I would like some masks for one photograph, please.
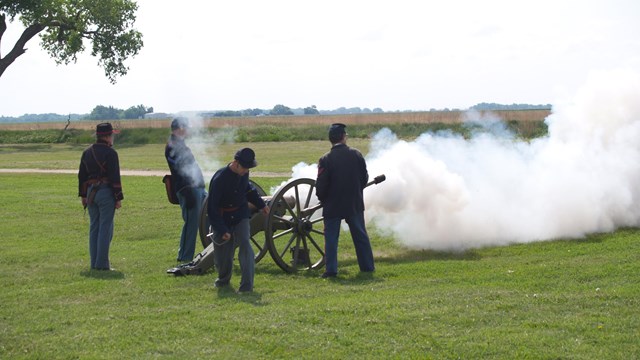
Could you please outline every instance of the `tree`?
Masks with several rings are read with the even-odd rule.
[[[143,45],[142,34],[132,27],[136,19],[135,11],[139,8],[135,1],[127,0],[0,0],[0,43],[7,28],[7,19],[10,23],[17,19],[24,25],[25,29],[10,52],[3,57],[0,53],[0,77],[13,62],[27,51],[25,44],[40,33],[41,45],[58,64],[68,64],[77,60],[77,55],[85,50],[85,40],[91,41],[91,55],[98,58],[98,64],[104,68],[105,76],[114,84],[117,77],[125,75],[129,70],[123,63],[128,58],[137,55]]]
[[[273,109],[270,111],[270,115],[292,115],[294,114],[289,107],[279,104],[277,105],[275,105]]]
[[[312,107],[308,107],[304,108],[304,114],[307,115],[315,115],[319,114],[319,111],[318,111],[316,106],[314,105],[310,106]]]
[[[133,106],[129,108],[123,112],[123,118],[126,119],[139,119],[144,118],[145,113],[149,113],[154,112],[152,108],[147,109],[144,105],[140,105],[136,106]]]
[[[256,108],[254,109],[246,109],[241,112],[242,116],[255,116],[262,115],[264,114],[263,110]]]
[[[216,117],[232,117],[241,116],[241,112],[240,111],[226,110],[224,111],[219,111],[214,113],[213,116]]]
[[[88,116],[89,119],[94,120],[111,120],[120,119],[123,112],[123,110],[115,108],[112,106],[106,107],[101,105],[97,105]]]

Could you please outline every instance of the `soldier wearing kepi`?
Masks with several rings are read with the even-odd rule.
[[[206,196],[205,185],[203,175],[190,149],[185,142],[189,126],[187,119],[177,118],[172,121],[171,126],[172,133],[165,147],[165,155],[172,177],[173,185],[179,201],[184,222],[181,233],[177,258],[177,262],[189,262],[194,258],[196,238],[199,226],[199,218],[203,202]]]
[[[89,210],[90,220],[89,242],[90,260],[91,269],[104,270],[111,270],[109,256],[110,245],[113,235],[115,210],[120,208],[123,195],[120,174],[118,153],[113,148],[113,134],[118,134],[119,130],[114,130],[110,123],[101,123],[96,126],[96,143],[85,149],[82,155],[78,173],[79,187],[79,195],[82,200],[82,205]]]
[[[249,170],[257,165],[254,151],[249,148],[244,148],[236,152],[233,162],[218,170],[212,177],[209,187],[208,214],[213,233],[214,257],[218,275],[214,285],[219,288],[228,286],[232,275],[233,261],[236,246],[240,247],[238,255],[241,271],[241,280],[238,292],[243,293],[253,291],[254,277],[254,253],[250,243],[250,214],[248,201],[265,214],[269,213],[269,208],[249,181]]]
[[[332,144],[331,150],[320,158],[318,164],[318,173],[316,183],[316,194],[323,207],[326,270],[321,277],[328,278],[337,276],[338,269],[337,252],[341,221],[343,218],[347,222],[354,244],[360,271],[365,272],[374,272],[374,260],[369,238],[365,226],[364,213],[363,190],[367,186],[368,176],[366,164],[362,154],[356,149],[346,146],[347,135],[344,124],[337,123],[331,125],[329,131],[329,139]]]

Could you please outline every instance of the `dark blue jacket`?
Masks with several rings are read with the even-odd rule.
[[[110,186],[113,190],[116,200],[123,200],[123,194],[120,175],[119,159],[117,153],[105,140],[97,140],[97,142],[85,149],[82,155],[78,173],[79,187],[79,196],[83,197],[87,197],[88,182],[100,180]]]
[[[363,190],[367,183],[368,179],[368,174],[365,161],[362,155],[357,149],[351,148],[344,144],[334,144],[331,150],[319,159],[318,166],[318,173],[316,183],[316,195],[323,206],[323,216],[327,218],[339,217],[343,218],[364,211]]]
[[[230,231],[229,227],[235,225],[245,218],[250,218],[250,214],[248,203],[249,201],[259,209],[264,208],[266,204],[258,193],[256,189],[249,181],[249,174],[241,176],[233,172],[228,165],[218,170],[213,176],[210,182],[209,189],[208,208],[207,208],[209,220],[212,227],[216,233],[223,234]]]
[[[202,172],[196,161],[194,156],[189,148],[183,139],[172,134],[165,148],[165,155],[172,177],[172,185],[173,189],[176,193],[185,187],[191,187],[204,188],[205,184]]]

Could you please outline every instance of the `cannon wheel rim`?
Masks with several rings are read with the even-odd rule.
[[[209,225],[207,208],[208,200],[208,193],[203,202],[203,205],[201,209],[199,220],[199,234],[201,242],[204,248],[208,247],[211,243],[211,240],[206,236],[209,232]],[[268,248],[266,243],[266,239],[262,240],[257,236],[261,233],[258,233],[250,237],[250,241],[253,246],[255,263],[258,263],[268,252]],[[260,196],[267,196],[266,192],[256,183],[250,179],[249,181],[256,189]]]
[[[280,188],[272,198],[265,231],[267,246],[271,256],[277,265],[286,272],[293,273],[302,270],[318,269],[324,267],[324,236],[323,219],[319,214],[319,209],[305,215],[301,211],[310,207],[312,198],[315,193],[315,180],[307,178],[292,179]],[[294,193],[295,202],[292,207],[286,204],[285,196],[290,192]],[[303,249],[310,255],[305,259],[301,259],[304,263],[292,260],[298,258],[299,249]],[[291,260],[287,261],[283,258],[291,252]],[[300,199],[300,194],[305,194],[305,199]],[[312,228],[317,224],[320,229]]]

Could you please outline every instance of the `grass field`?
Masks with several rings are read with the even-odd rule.
[[[460,254],[410,250],[377,233],[371,233],[377,270],[371,277],[360,275],[349,235],[343,231],[340,246],[340,276],[335,280],[321,280],[317,271],[286,275],[267,255],[256,267],[255,292],[247,296],[213,289],[214,273],[176,278],[164,272],[174,265],[181,223],[178,207],[168,204],[158,177],[124,176],[125,201],[117,214],[111,258],[115,273],[89,271],[87,243],[88,215],[84,215],[77,194],[77,177],[71,174],[0,174],[2,236],[0,242],[0,358],[50,359],[209,358],[344,358],[367,359],[376,358],[627,359],[640,357],[640,300],[640,229],[622,229],[610,234],[595,234],[579,240],[563,240],[471,250]],[[313,163],[326,149],[326,143],[288,144],[235,144],[220,150],[223,159],[243,145],[255,147],[265,171],[286,172],[301,158]],[[47,167],[55,158],[57,168],[76,168],[81,147],[59,145],[42,148],[0,147],[0,168],[19,162],[19,167]],[[147,145],[118,149],[125,169],[165,169],[160,146]],[[267,190],[286,178],[255,178]],[[231,283],[237,289],[240,274],[237,268]]]
[[[336,122],[344,123],[348,125],[363,124],[397,124],[442,123],[447,124],[458,123],[464,120],[466,111],[429,111],[427,112],[398,112],[359,114],[327,115],[280,116],[244,117],[219,117],[202,120],[205,127],[215,128],[232,127],[254,127],[263,125],[286,126],[307,126],[311,124],[327,126]],[[516,121],[531,122],[542,121],[550,114],[550,110],[498,110],[489,112],[497,115],[505,121]],[[139,119],[137,120],[112,120],[115,126],[120,129],[143,128],[168,128],[172,119]],[[28,130],[63,129],[66,122],[42,122],[40,123],[0,123],[0,130]],[[70,129],[91,130],[95,128],[96,121],[75,121],[70,124]],[[483,111],[478,114],[490,113],[487,111]]]
[[[306,141],[302,142],[270,142],[238,144],[234,143],[207,145],[200,147],[206,155],[195,153],[202,166],[206,163],[219,163],[221,167],[226,162],[232,160],[236,151],[244,146],[248,146],[254,149],[259,163],[258,167],[253,170],[257,172],[276,172],[290,174],[292,167],[301,161],[310,164],[316,163],[321,155],[330,149],[330,144],[326,141]],[[11,145],[0,145],[0,169],[78,169],[80,156],[87,145],[60,144],[15,144]],[[116,143],[115,147],[119,154],[121,169],[138,170],[168,170],[166,160],[164,156],[164,144],[157,144],[122,146]],[[365,155],[368,151],[369,139],[353,139],[349,141],[350,146],[359,148]]]

